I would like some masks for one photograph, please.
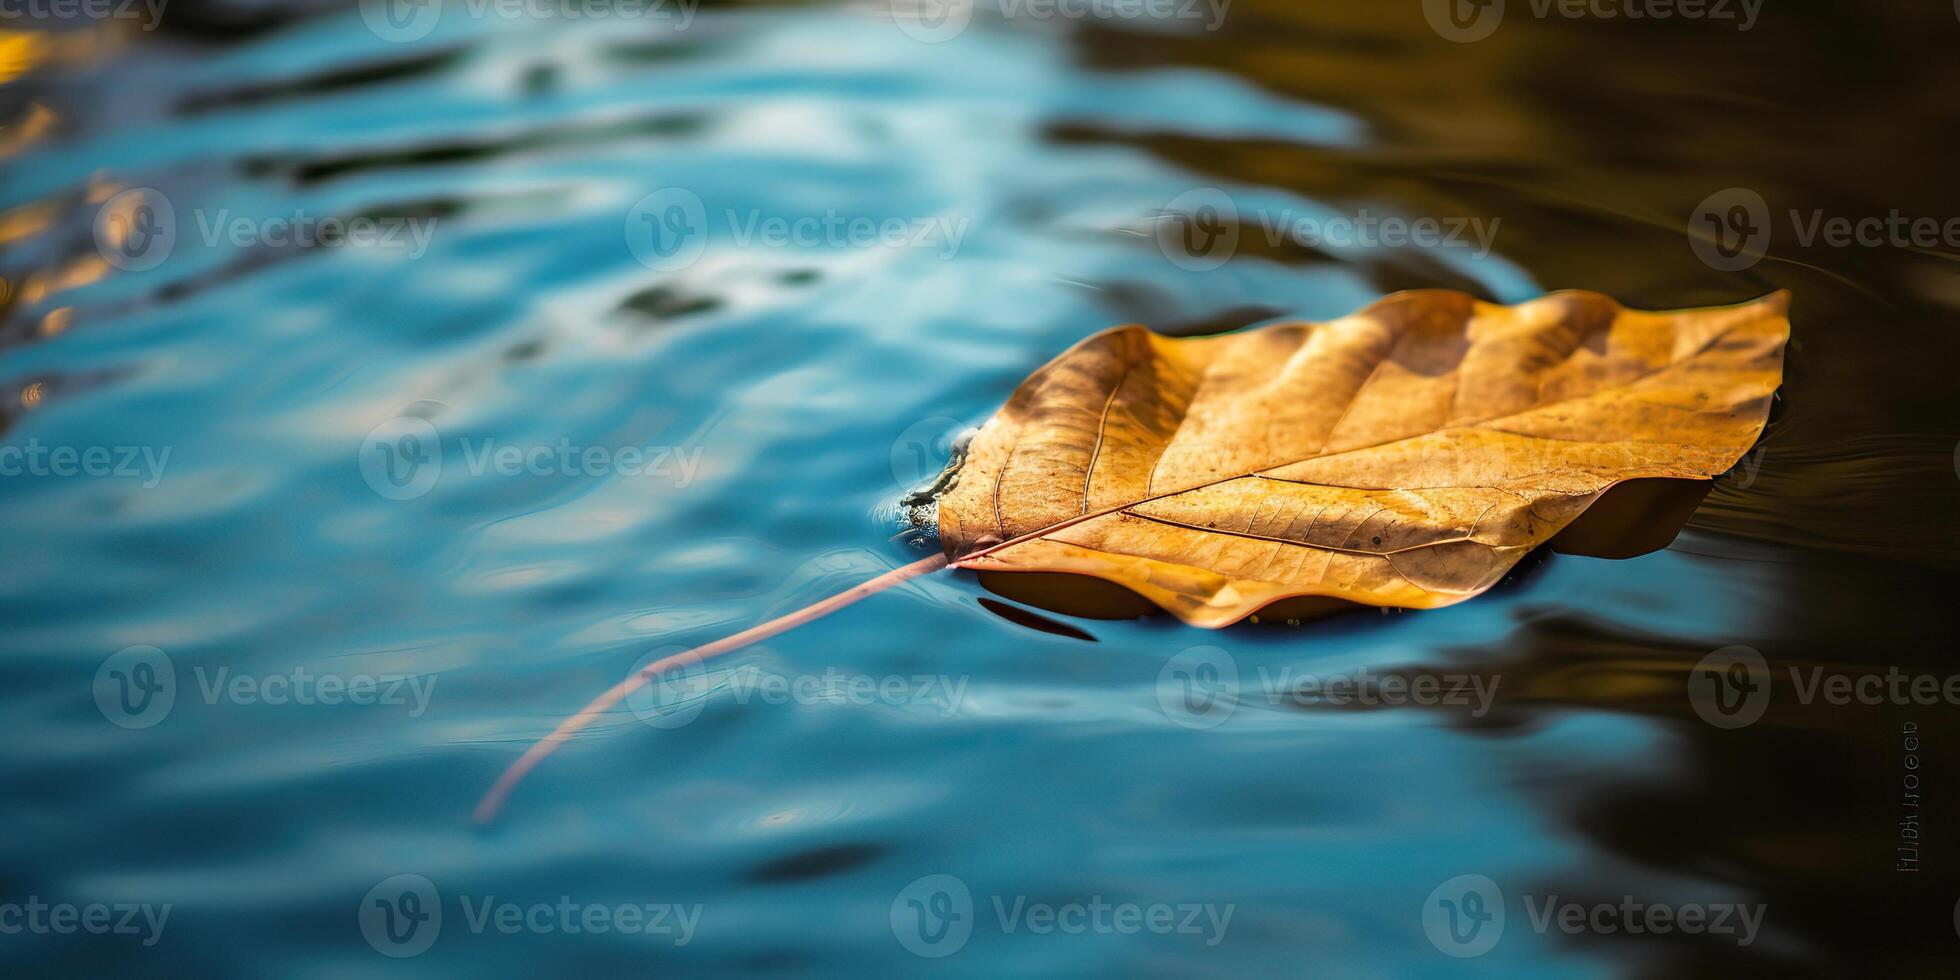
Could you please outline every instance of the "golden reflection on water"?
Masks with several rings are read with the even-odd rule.
[[[0,244],[7,244],[40,233],[46,229],[56,213],[56,204],[52,201],[40,201],[26,204],[0,212]]]
[[[46,58],[50,46],[45,35],[31,32],[0,32],[0,84],[5,84],[25,74]]]
[[[122,46],[128,31],[136,28],[131,24],[110,19],[82,28],[49,32],[0,30],[0,87],[37,71],[53,67],[84,67],[95,63]]]
[[[0,125],[0,158],[13,156],[44,138],[55,129],[58,118],[54,112],[40,103],[31,103],[19,120]]]
[[[45,337],[53,337],[64,331],[73,323],[74,307],[60,307],[48,312],[41,321],[39,329],[40,334]]]

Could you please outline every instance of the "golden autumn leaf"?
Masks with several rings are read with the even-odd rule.
[[[1033,373],[976,436],[939,510],[942,543],[954,566],[984,572],[1065,572],[1117,583],[1196,626],[1227,626],[1279,600],[1312,596],[1376,606],[1436,608],[1478,595],[1620,483],[1637,480],[1709,480],[1736,464],[1760,435],[1781,376],[1788,329],[1786,292],[1738,306],[1658,313],[1628,310],[1601,294],[1564,291],[1509,308],[1443,290],[1392,294],[1348,317],[1321,324],[1287,323],[1218,336],[1177,339],[1131,325],[1094,334]]]

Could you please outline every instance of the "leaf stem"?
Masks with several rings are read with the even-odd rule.
[[[509,766],[477,805],[473,819],[484,825],[494,820],[519,782],[560,745],[623,700],[671,668],[695,664],[716,656],[735,651],[819,618],[883,590],[945,567],[949,559],[941,552],[893,570],[796,611],[703,646],[662,658],[614,685],[564,721]]]

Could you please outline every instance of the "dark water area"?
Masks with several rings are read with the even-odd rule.
[[[154,31],[132,20],[0,21],[0,451],[0,661],[0,961],[10,975],[246,976],[777,975],[1512,977],[1953,976],[1960,957],[1960,709],[1948,698],[1960,540],[1960,239],[1943,231],[1960,213],[1960,16],[1950,4],[1774,3],[1740,19],[1541,15],[1517,0],[1490,36],[1459,43],[1410,3],[1240,1],[1167,18],[986,3],[957,37],[923,42],[879,4],[656,6],[659,16],[505,17],[454,4],[421,35],[353,4],[169,4]],[[957,573],[934,574],[730,657],[672,697],[614,710],[537,771],[493,827],[470,825],[476,798],[534,739],[641,663],[793,609],[923,555],[897,504],[1034,367],[1092,331],[1130,321],[1181,335],[1344,314],[1389,291],[1430,286],[1509,303],[1572,287],[1658,310],[1793,293],[1787,379],[1769,431],[1665,550],[1623,561],[1540,555],[1487,595],[1445,610],[1196,631],[1163,617],[1098,622],[1029,611]],[[1752,933],[1534,923],[1553,902],[1748,911]],[[1488,703],[1334,704],[1299,695],[1301,681],[1389,677],[1495,690]],[[1370,215],[1493,230],[1423,247],[1307,242],[1288,227]],[[1038,929],[1016,906],[1195,909],[1193,929]],[[169,908],[154,935],[23,926],[31,903]],[[1507,919],[1486,952],[1450,932],[1461,875],[1484,876]],[[1177,664],[1231,665],[1221,709],[1190,717],[1166,700]],[[302,242],[273,231],[327,218],[401,234],[365,247]],[[1165,215],[1203,211],[1194,228],[1236,243],[1214,263],[1165,246]],[[1699,688],[1711,654],[1740,646],[1763,658],[1738,689]],[[160,200],[174,213],[175,245],[153,266],[116,247],[156,233]],[[1900,216],[1937,232],[1875,230],[1832,241],[1827,222]],[[659,929],[580,928],[625,906],[662,908]],[[484,908],[559,909],[503,930]],[[893,696],[854,697],[859,679],[898,679]]]

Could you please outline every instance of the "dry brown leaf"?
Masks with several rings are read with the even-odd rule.
[[[1070,582],[1105,580],[1128,588],[1196,626],[1225,626],[1280,600],[1310,595],[1379,606],[1440,607],[1486,590],[1527,552],[1567,527],[1617,483],[1707,480],[1734,465],[1762,433],[1789,331],[1786,293],[1734,307],[1665,313],[1632,312],[1597,294],[1567,291],[1507,309],[1452,292],[1426,291],[1392,295],[1347,318],[1324,324],[1286,324],[1213,337],[1175,340],[1129,325],[1090,337],[1034,373],[972,441],[939,510],[945,550],[782,616],[642,667],[568,718],[511,764],[477,806],[478,821],[493,820],[518,783],[554,750],[655,678],[746,647],[949,564],[987,572],[1059,573]]]
[[[940,501],[941,541],[956,566],[984,572],[1059,572],[1090,576],[1125,586],[1195,626],[1224,627],[1284,598],[1319,595],[1369,605],[1435,609],[1470,598],[1496,583],[1522,556],[1563,529],[1616,484],[1637,478],[1708,480],[1732,467],[1759,437],[1780,378],[1788,325],[1786,292],[1738,306],[1660,313],[1630,311],[1598,293],[1562,292],[1509,308],[1451,291],[1417,291],[1389,296],[1354,314],[1325,324],[1292,323],[1211,337],[1176,339],[1127,325],[1087,338],[1030,376],[973,440],[957,481]]]

